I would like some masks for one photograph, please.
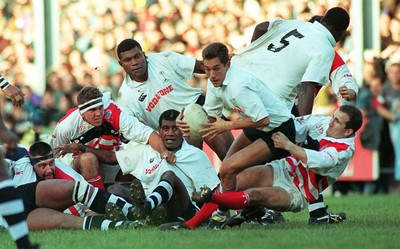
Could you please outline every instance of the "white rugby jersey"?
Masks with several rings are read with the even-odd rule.
[[[149,127],[140,122],[137,118],[122,111],[112,101],[109,93],[103,94],[104,112],[103,125],[99,127],[96,127],[84,121],[77,107],[70,109],[67,113],[58,123],[54,130],[49,144],[54,148],[55,147],[63,144],[74,143],[84,143],[93,147],[109,150],[118,150],[120,145],[120,135],[123,135],[127,139],[142,143],[147,143],[149,137],[153,130]]]
[[[16,161],[5,159],[9,165],[10,170],[12,173],[14,182],[16,183],[16,186],[18,186],[37,181],[37,176],[30,161],[29,157],[24,157]],[[86,181],[82,176],[69,166],[63,163],[59,160],[55,158],[55,166],[54,179],[62,179],[71,180]]]
[[[338,97],[341,97],[339,93],[339,89],[341,86],[345,86],[349,89],[353,90],[357,94],[358,94],[359,88],[351,72],[341,57],[336,51],[335,54],[333,62],[330,71],[330,80],[332,83],[332,88],[335,93]]]
[[[193,79],[193,75],[196,59],[178,54],[171,51],[164,52],[147,55],[148,67],[148,79],[144,82],[137,82],[132,80],[127,74],[119,90],[119,97],[117,103],[122,110],[134,115],[141,121],[154,129],[157,129],[159,116],[165,111],[169,109],[174,109],[180,112],[183,107],[196,102],[199,97],[203,92],[201,88],[193,88],[186,83],[184,79]]]
[[[161,176],[165,171],[172,170],[183,182],[190,196],[194,190],[198,190],[205,185],[206,185],[213,189],[220,183],[219,179],[215,170],[212,166],[206,154],[201,150],[189,144],[184,140],[180,149],[174,152],[176,156],[176,164],[168,164],[165,159],[161,159],[160,155],[148,145],[145,145],[131,142],[123,148],[125,149],[116,152],[117,159],[123,174],[131,174],[140,180],[147,196],[150,195],[159,182]]]
[[[355,94],[358,95],[359,88],[352,74],[347,66],[339,54],[335,51],[334,59],[331,67],[330,72],[329,78],[332,84],[331,87],[335,94],[340,98],[341,96],[339,92],[339,88],[342,86],[346,86],[347,88],[352,90],[355,91]],[[316,88],[315,91],[315,96],[316,96],[321,88]],[[297,94],[295,101],[295,104],[297,107],[298,103],[298,96]]]
[[[293,155],[270,163],[281,167],[285,167],[288,171],[292,181],[302,193],[308,201],[315,201],[318,197],[319,193],[335,182],[344,171],[354,154],[354,142],[355,136],[342,139],[337,139],[326,136],[326,131],[329,126],[329,121],[331,117],[324,115],[309,115],[295,119],[296,133],[298,133],[297,141],[304,141],[307,133],[314,139],[319,140],[319,151],[305,149],[308,161],[304,165],[298,158]]]
[[[241,51],[232,57],[232,63],[245,69],[261,79],[280,99],[285,100],[288,109],[292,109],[296,95],[298,94],[300,83],[308,81],[318,83],[322,85],[327,85],[329,77],[329,70],[332,64],[334,53],[333,47],[337,44],[332,34],[322,25],[318,22],[311,23],[297,20],[288,20],[276,19],[269,22],[268,31]]]
[[[37,181],[37,176],[30,161],[29,157],[24,157],[16,161],[5,159],[8,163],[13,176],[13,180],[17,186],[23,185]],[[59,160],[55,158],[54,176],[53,174],[54,179],[59,179],[81,181],[86,181],[83,176],[70,167]],[[72,214],[83,217],[85,216],[85,210],[88,210],[88,208],[80,204],[76,204],[63,211],[65,213]]]
[[[224,109],[229,112],[239,114],[242,118],[249,117],[255,122],[256,122],[268,116],[270,117],[270,124],[265,127],[259,127],[259,129],[267,132],[279,126],[291,118],[290,110],[285,106],[284,102],[276,97],[266,85],[262,83],[260,79],[249,73],[233,65],[231,65],[226,74],[223,82],[220,87],[214,87],[210,80],[207,81],[207,91],[205,103],[203,107],[209,116],[214,116],[214,112],[220,117]]]

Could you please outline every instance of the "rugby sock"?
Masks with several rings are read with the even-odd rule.
[[[316,201],[310,201],[308,206],[309,214],[310,218],[316,218],[322,216],[326,214],[326,211],[323,199],[323,195],[321,193]]]
[[[98,213],[105,214],[105,207],[108,202],[113,203],[120,207],[122,212],[126,216],[128,212],[128,209],[133,206],[120,197],[109,193],[105,191],[94,187],[85,182],[76,181],[73,193],[73,199],[75,203],[80,202],[94,211]],[[90,188],[93,188],[93,192],[90,196]]]
[[[248,194],[243,191],[238,191],[240,192],[225,192],[221,194],[218,194],[214,193],[211,198],[210,202],[213,202],[227,208],[232,209],[241,209],[245,207],[249,206],[250,200]]]
[[[94,177],[89,179],[85,179],[88,183],[95,187],[96,187],[102,190],[106,190],[105,189],[102,179],[100,175],[98,175]]]
[[[169,182],[165,180],[161,180],[157,186],[153,191],[150,196],[149,196],[145,199],[150,203],[151,209],[152,210],[157,207],[164,203],[168,202],[172,197],[173,195],[173,188]]]
[[[29,232],[27,223],[25,218],[24,211],[24,207],[22,199],[19,197],[17,192],[15,188],[15,183],[10,179],[0,182],[0,212],[1,216],[5,219],[8,225],[8,229],[11,237],[16,244],[18,248],[30,248],[31,244],[28,235]]]
[[[200,210],[197,212],[195,216],[194,216],[189,220],[185,222],[185,224],[189,229],[193,229],[200,225],[207,220],[218,207],[218,204],[211,202],[206,202],[208,203],[204,203]]]
[[[84,216],[83,229],[83,230],[100,229],[104,231],[105,230],[114,229],[120,227],[123,223],[125,221],[119,221],[115,222],[110,220],[108,220],[101,216],[86,216],[85,218]]]

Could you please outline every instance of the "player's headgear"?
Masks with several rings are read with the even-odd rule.
[[[28,153],[29,158],[32,165],[32,166],[42,161],[44,161],[50,159],[54,159],[54,157],[52,149],[50,145],[44,142],[37,142],[30,146]]]

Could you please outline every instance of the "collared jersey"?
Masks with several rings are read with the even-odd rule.
[[[188,57],[169,51],[151,54],[147,56],[148,66],[148,79],[144,82],[137,82],[132,80],[127,74],[119,90],[119,97],[117,102],[122,110],[134,115],[141,121],[154,129],[157,129],[159,116],[165,111],[169,109],[174,109],[178,111],[189,104],[196,102],[199,97],[203,92],[201,88],[193,88],[187,84],[186,79],[193,79],[194,66],[196,61],[195,58]]]
[[[291,110],[301,82],[314,82],[323,85],[328,85],[329,71],[334,55],[333,47],[336,45],[336,41],[330,32],[322,25],[318,22],[310,23],[297,20],[288,20],[276,19],[269,22],[268,31],[241,51],[232,57],[232,64],[239,66],[250,72],[262,80],[280,99],[285,100],[287,108]]]
[[[176,156],[176,164],[168,164],[165,159],[161,159],[160,154],[153,150],[150,146],[131,142],[122,150],[116,152],[117,159],[123,174],[131,174],[140,180],[147,196],[152,192],[159,182],[162,174],[169,170],[173,171],[183,182],[190,196],[194,190],[198,190],[205,185],[209,186],[212,189],[216,187],[220,182],[216,172],[212,166],[206,154],[201,150],[189,144],[184,139],[181,147],[178,151],[174,152]]]
[[[24,157],[16,161],[13,161],[6,159],[13,176],[13,180],[17,186],[23,185],[37,181],[37,176],[30,161],[28,157]],[[57,159],[55,159],[55,163],[53,179],[73,180],[78,181],[87,181],[81,175],[69,166]],[[76,204],[63,211],[65,213],[72,214],[83,217],[85,216],[85,211],[88,208],[80,204]]]
[[[278,99],[271,90],[256,77],[248,72],[241,69],[233,65],[231,65],[226,74],[223,82],[220,87],[214,87],[210,80],[207,81],[207,91],[205,103],[203,107],[209,116],[214,116],[214,112],[220,117],[224,109],[231,113],[239,114],[240,118],[250,117],[254,123],[266,117],[270,117],[270,124],[265,127],[259,127],[259,129],[267,132],[279,126],[291,118],[290,110],[286,107],[283,101]]]
[[[324,115],[309,115],[302,117],[295,118],[296,133],[298,133],[297,141],[303,141],[308,133],[314,139],[319,141],[319,151],[305,149],[307,156],[307,163],[302,162],[294,155],[275,161],[271,163],[287,169],[291,179],[308,201],[315,201],[320,193],[330,185],[334,183],[344,171],[352,158],[355,150],[354,143],[355,135],[348,138],[337,139],[326,136],[326,131],[329,126],[329,121],[331,117]]]
[[[333,62],[330,71],[330,80],[332,83],[332,88],[335,93],[338,97],[341,97],[339,91],[340,86],[345,86],[349,89],[353,90],[357,94],[358,94],[359,88],[351,72],[344,61],[339,54],[335,51],[335,54]]]
[[[136,141],[142,143],[147,143],[150,136],[153,130],[139,121],[136,117],[129,115],[125,112],[121,111],[117,105],[112,102],[108,93],[103,95],[104,113],[103,124],[99,127],[95,127],[83,120],[78,108],[72,108],[67,113],[58,123],[53,132],[50,142],[50,144],[53,148],[62,144],[75,143],[83,143],[97,148],[109,150],[119,150],[120,142],[120,135],[123,135],[126,139]]]

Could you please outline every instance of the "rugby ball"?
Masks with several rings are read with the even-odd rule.
[[[183,118],[183,122],[184,120],[190,127],[189,137],[194,140],[202,140],[202,134],[199,133],[199,130],[206,128],[204,127],[199,124],[204,123],[209,123],[208,116],[200,104],[192,103],[185,107]]]

